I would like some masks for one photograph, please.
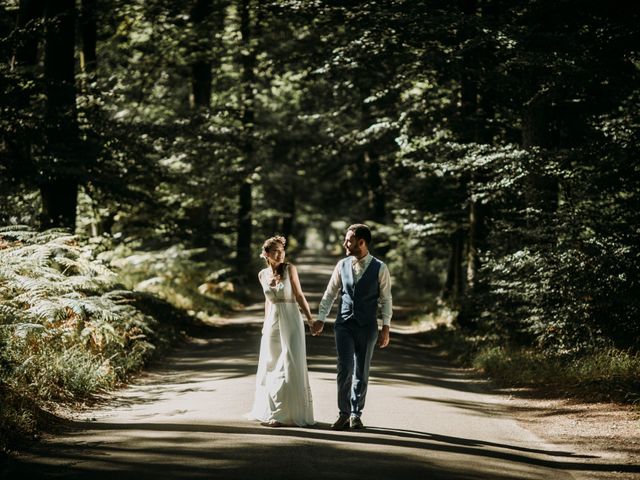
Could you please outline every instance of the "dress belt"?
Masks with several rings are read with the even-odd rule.
[[[275,304],[286,303],[296,303],[296,300],[294,299],[276,299],[270,301]]]

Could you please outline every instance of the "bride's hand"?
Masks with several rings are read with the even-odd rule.
[[[324,322],[317,320],[316,320],[311,327],[313,335],[316,336],[320,336],[322,333],[324,325]]]

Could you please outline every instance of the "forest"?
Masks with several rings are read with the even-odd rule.
[[[13,409],[0,415],[0,431],[9,432],[18,424],[33,424],[22,413],[48,401],[69,401],[119,383],[190,323],[244,303],[255,286],[262,240],[277,233],[285,235],[292,256],[306,248],[338,254],[346,225],[366,222],[374,232],[372,251],[390,266],[395,298],[416,305],[416,319],[450,317],[449,336],[475,355],[475,366],[494,373],[521,368],[551,376],[563,369],[583,392],[634,403],[640,401],[640,198],[640,7],[636,2],[580,0],[382,0],[357,2],[334,0],[132,0],[2,0],[0,20],[0,399]]]

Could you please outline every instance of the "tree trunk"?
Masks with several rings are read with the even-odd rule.
[[[384,223],[386,218],[386,200],[382,180],[380,173],[380,164],[376,157],[368,151],[364,151],[364,156],[365,166],[367,170],[368,201],[369,217],[375,222],[380,223]]]
[[[463,56],[462,61],[461,88],[461,104],[460,113],[462,117],[461,126],[461,139],[466,142],[480,142],[482,132],[479,113],[479,80],[478,51],[466,51]],[[485,234],[484,229],[484,206],[477,200],[473,199],[473,192],[469,190],[469,208],[466,259],[466,294],[469,295],[473,293],[478,282],[478,271],[480,266],[479,251],[479,245],[483,242]],[[473,38],[477,33],[473,26],[469,25],[470,21],[478,11],[478,0],[462,0],[461,7],[465,20],[465,29],[463,33],[466,38]],[[471,182],[478,181],[477,173],[472,172]]]
[[[97,64],[97,57],[96,53],[97,37],[96,8],[96,0],[82,0],[82,8],[81,13],[80,26],[82,41],[81,61],[80,63],[82,71],[87,75],[90,82],[94,81]]]
[[[195,27],[195,31],[198,41],[196,42],[195,61],[191,64],[192,78],[192,93],[190,97],[190,102],[192,109],[209,108],[211,100],[213,75],[212,72],[212,38],[214,33],[209,27],[209,21],[213,11],[213,0],[196,0],[191,12],[191,19]]]
[[[45,13],[48,23],[46,32],[45,61],[45,79],[47,100],[46,107],[46,147],[50,162],[40,187],[43,205],[41,223],[41,228],[64,227],[75,230],[78,184],[77,178],[79,167],[77,160],[78,156],[78,137],[74,67],[74,53],[76,10],[74,0],[49,0],[46,4]]]
[[[247,281],[248,279],[251,260],[252,229],[252,186],[247,180],[240,185],[237,235],[237,242],[236,246],[237,258],[237,270],[240,277],[241,281]]]
[[[461,129],[460,133],[461,137],[464,142],[478,142],[478,78],[479,72],[477,55],[477,51],[471,51],[467,49],[463,53],[461,64],[460,81],[460,106],[459,113],[461,117]],[[475,28],[471,23],[474,15],[476,14],[478,9],[478,0],[461,0],[461,8],[463,16],[461,35],[466,39],[472,38],[476,35]]]
[[[34,34],[25,38],[16,50],[12,62],[12,69],[16,69],[28,81],[34,81],[36,77],[35,69],[38,62],[38,38]],[[26,139],[5,138],[6,143],[10,145],[16,156],[15,171],[16,177],[21,179],[35,177],[37,169],[34,164],[32,154],[31,142]],[[20,0],[16,26],[19,30],[27,27],[44,15],[44,0]],[[31,102],[30,93],[23,89],[16,101],[17,107],[27,109]]]
[[[485,224],[485,214],[486,206],[479,201],[475,200],[470,200],[469,207],[469,230],[467,242],[467,273],[466,277],[467,285],[467,294],[471,293],[475,291],[479,280],[478,276],[478,272],[480,265],[479,253],[484,246],[486,237]]]
[[[445,300],[454,305],[458,304],[464,292],[464,281],[462,263],[463,258],[464,236],[464,232],[461,228],[450,235],[450,255],[447,272],[447,277],[441,297]]]
[[[214,12],[214,0],[195,0],[190,17],[194,25],[196,40],[192,43],[194,60],[191,66],[191,82],[192,90],[189,96],[189,105],[195,114],[193,118],[195,127],[200,129],[203,118],[200,114],[208,112],[211,104],[213,73],[213,40],[215,33],[212,29],[212,16]],[[213,231],[213,227],[210,215],[212,207],[211,200],[204,198],[192,208],[186,212],[186,219],[190,229],[193,233],[191,239],[194,247],[208,247],[211,243]],[[224,13],[222,7],[215,12],[222,21],[222,30],[224,19]],[[221,1],[217,3],[218,7],[222,5]]]
[[[295,193],[293,187],[290,192],[289,190],[286,195],[286,199],[285,212],[280,221],[281,225],[279,230],[282,234],[288,241],[293,233],[295,221],[296,208]]]
[[[22,29],[26,27],[31,23],[43,17],[45,4],[44,0],[20,0],[19,9],[17,19],[17,28]],[[13,63],[14,66],[21,66],[32,67],[37,63],[38,43],[38,38],[35,36],[29,36],[19,45],[14,56]]]
[[[252,46],[250,0],[241,0],[240,9],[240,21],[241,39],[243,47],[242,60],[242,72],[244,109],[242,114],[243,134],[243,143],[242,148],[244,155],[243,181],[240,187],[236,253],[237,269],[241,280],[247,281],[249,276],[249,268],[251,264],[252,224],[252,187],[249,178],[253,168],[254,158],[253,132],[254,116],[254,96],[253,91],[255,83],[255,74],[254,70],[256,59],[256,52]]]
[[[552,117],[552,113],[549,101],[542,93],[536,93],[524,107],[522,141],[524,148],[540,147],[545,148],[551,148],[553,142],[550,127],[550,121]],[[544,174],[532,172],[528,177],[525,192],[525,198],[528,206],[544,213],[556,212],[558,205],[559,187],[557,179]],[[528,220],[538,225],[541,219],[532,218]]]
[[[476,245],[472,245],[472,239],[476,239],[478,223],[469,218],[469,229],[466,233],[461,226],[452,234],[450,241],[450,255],[445,284],[443,298],[449,298],[452,304],[459,304],[465,289],[465,281],[469,276],[469,268],[475,281],[477,277],[476,273],[479,262]],[[459,119],[459,136],[461,141],[469,143],[478,141],[478,77],[477,52],[466,50],[462,56],[459,81],[460,85],[460,107],[458,111]],[[477,13],[478,4],[477,0],[460,0],[460,8],[463,15],[461,33],[464,39],[472,38],[475,34],[474,28],[471,23],[473,16]],[[464,251],[465,235],[467,239],[467,276],[463,276]],[[477,209],[476,203],[471,196],[472,192],[469,192],[469,214],[472,215]]]

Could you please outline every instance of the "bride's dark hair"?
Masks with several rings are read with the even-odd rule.
[[[264,258],[268,265],[267,253],[276,245],[280,245],[284,248],[286,244],[286,240],[285,237],[278,235],[266,239],[262,247],[262,252],[260,256]],[[287,262],[283,262],[282,264],[277,267],[276,273],[282,278],[284,275],[285,270],[288,264]]]

